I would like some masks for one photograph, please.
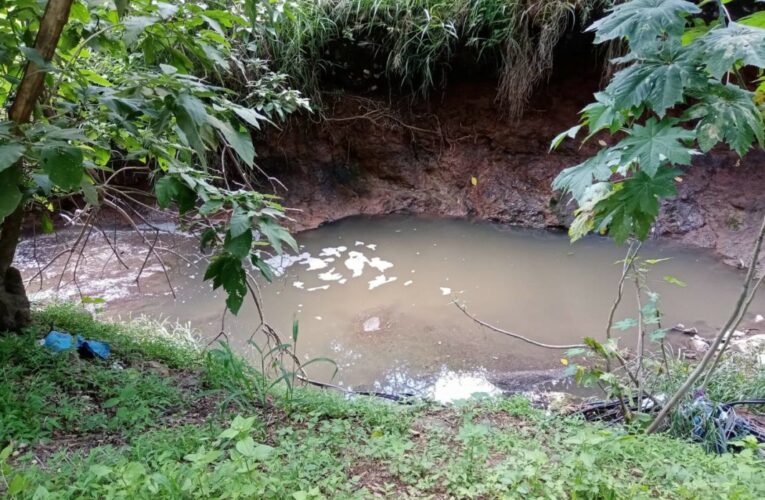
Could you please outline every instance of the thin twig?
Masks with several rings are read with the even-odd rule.
[[[516,333],[505,330],[485,322],[479,319],[467,311],[466,307],[456,301],[452,303],[469,318],[480,325],[498,333],[520,340],[535,346],[550,349],[559,349],[561,350],[577,348],[586,348],[587,346],[583,344],[559,345],[542,343]]]

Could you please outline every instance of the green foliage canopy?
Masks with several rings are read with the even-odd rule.
[[[581,164],[564,170],[554,179],[553,188],[571,194],[579,206],[569,234],[576,239],[593,230],[611,235],[620,243],[631,237],[646,238],[659,212],[659,199],[676,194],[676,183],[684,173],[674,167],[691,164],[692,157],[723,143],[740,155],[764,143],[763,110],[765,55],[765,12],[758,12],[734,22],[723,2],[717,2],[720,17],[711,23],[703,22],[700,5],[684,0],[632,0],[615,6],[608,15],[592,24],[588,29],[595,32],[595,43],[625,41],[629,49],[626,55],[612,61],[621,67],[604,90],[595,95],[595,102],[582,109],[582,123],[553,139],[553,148],[587,128],[586,141],[604,130],[619,140]]]
[[[52,61],[45,61],[33,46],[45,4],[36,0],[0,1],[0,104],[9,107],[26,69],[46,72],[46,92],[37,104],[32,123],[18,126],[0,112],[0,222],[22,205],[34,204],[45,212],[54,210],[57,200],[76,196],[95,208],[103,205],[127,214],[131,209],[131,193],[113,182],[122,171],[139,170],[153,178],[158,206],[165,208],[175,204],[191,229],[203,234],[207,247],[220,243],[206,276],[228,293],[227,307],[235,313],[241,308],[249,264],[268,273],[260,255],[269,248],[281,252],[284,245],[295,247],[294,239],[279,225],[285,211],[274,196],[222,182],[217,172],[225,166],[220,158],[235,165],[246,179],[253,174],[255,154],[251,133],[309,104],[298,93],[285,87],[285,76],[269,70],[254,54],[252,27],[262,15],[283,16],[282,2],[215,0],[203,3],[138,0],[110,2],[75,0]]]

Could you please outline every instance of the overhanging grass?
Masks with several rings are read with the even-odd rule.
[[[336,72],[344,72],[362,62],[374,62],[364,69],[370,77],[382,72],[393,88],[424,96],[443,83],[458,51],[462,51],[477,63],[484,62],[496,66],[499,79],[498,98],[512,114],[519,114],[536,84],[548,74],[552,66],[553,51],[566,29],[575,25],[575,16],[584,24],[595,7],[610,4],[608,0],[295,0],[289,14],[260,32],[259,50],[277,69],[290,75],[299,87],[316,96],[323,76]],[[351,47],[350,51],[340,51],[347,59],[331,54],[338,46]],[[357,61],[350,54],[371,54],[371,60]]]
[[[288,399],[279,390],[271,395],[268,409],[254,405],[227,405],[193,420],[182,419],[218,386],[182,383],[182,377],[192,373],[205,380],[213,357],[202,363],[197,352],[173,345],[169,334],[132,336],[136,326],[110,325],[95,321],[69,306],[56,306],[36,314],[38,326],[22,336],[0,336],[0,389],[1,450],[10,440],[15,454],[0,461],[0,493],[21,498],[198,498],[237,496],[248,498],[364,498],[374,495],[385,497],[532,498],[763,498],[765,494],[765,467],[752,451],[719,456],[705,453],[702,447],[660,435],[631,435],[619,427],[609,428],[537,410],[520,398],[471,401],[448,408],[430,405],[398,405],[370,398],[347,399],[335,393],[299,387]],[[50,355],[34,342],[46,332],[50,320],[59,327],[112,342],[115,356],[108,364],[77,359],[75,353]],[[85,446],[72,446],[72,438],[96,433],[112,438]],[[50,429],[38,423],[55,418],[65,426]],[[39,401],[32,405],[21,396],[35,394]],[[244,426],[236,414],[253,418]],[[210,379],[221,385],[222,370]],[[123,369],[112,369],[113,360],[125,365]],[[51,404],[65,396],[65,404]],[[23,420],[24,425],[5,425]]]

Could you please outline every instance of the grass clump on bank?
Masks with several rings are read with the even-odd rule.
[[[593,10],[610,4],[604,0],[297,0],[288,5],[289,15],[281,16],[260,33],[259,55],[271,61],[275,69],[289,74],[299,88],[315,96],[325,78],[349,85],[364,81],[370,88],[379,79],[396,83],[394,89],[425,97],[433,90],[446,82],[446,76],[459,57],[474,68],[485,68],[499,77],[498,98],[514,116],[519,116],[535,85],[548,74],[552,67],[554,49],[567,30],[586,21]]]
[[[719,456],[705,453],[701,447],[664,436],[633,436],[618,428],[607,428],[533,409],[524,398],[477,399],[447,408],[427,404],[399,405],[368,398],[347,399],[337,394],[305,388],[270,390],[264,401],[241,389],[244,378],[260,377],[226,349],[210,355],[166,333],[154,338],[144,324],[113,325],[99,322],[70,306],[54,306],[36,314],[36,326],[25,334],[0,336],[0,450],[0,492],[12,498],[274,498],[457,497],[624,498],[647,497],[686,498],[762,498],[765,494],[765,467],[751,450]],[[49,354],[36,343],[51,325],[112,343],[113,357],[107,362],[82,360],[74,353]]]

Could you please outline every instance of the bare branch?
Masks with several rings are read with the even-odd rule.
[[[558,349],[562,350],[576,348],[586,348],[587,346],[583,344],[559,345],[542,343],[531,339],[522,335],[505,330],[485,322],[479,319],[467,311],[466,307],[456,301],[452,303],[469,318],[480,325],[498,333],[517,339],[538,347],[550,349]]]

